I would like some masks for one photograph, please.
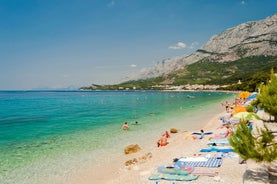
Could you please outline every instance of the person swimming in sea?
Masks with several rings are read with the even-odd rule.
[[[136,120],[135,122],[131,124],[135,125],[139,125],[139,122],[137,121]]]
[[[122,127],[123,130],[128,130],[129,128],[129,126],[127,122],[125,122]]]

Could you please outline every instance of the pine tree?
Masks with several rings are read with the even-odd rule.
[[[267,85],[261,85],[261,92],[259,96],[258,97],[259,106],[263,108],[265,112],[269,114],[270,115],[274,116],[274,120],[277,121],[277,78],[274,73],[274,72],[273,68],[271,71],[270,80]]]
[[[229,140],[230,145],[233,147],[235,152],[239,154],[242,158],[246,160],[248,159],[252,159],[256,161],[257,162],[269,162],[273,161],[277,159],[277,146],[275,141],[274,140],[274,136],[270,130],[264,125],[264,129],[257,129],[258,135],[256,137],[252,135],[250,130],[246,123],[242,121],[235,132],[233,133],[232,134]]]
[[[276,170],[272,172],[273,171],[269,171],[272,166],[272,165],[276,164],[277,156],[277,145],[274,139],[274,135],[264,124],[264,128],[260,129],[257,128],[257,135],[255,136],[251,134],[251,131],[244,121],[242,121],[235,132],[233,132],[229,140],[230,145],[232,146],[235,152],[239,154],[242,159],[246,160],[251,159],[256,161],[257,162],[262,162],[266,163],[268,170],[270,183],[275,183],[273,182],[277,181],[276,174]]]

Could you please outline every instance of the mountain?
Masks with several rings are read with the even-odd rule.
[[[262,20],[258,21],[247,22],[226,30],[220,34],[215,36],[211,37],[209,41],[200,49],[188,56],[182,56],[169,59],[159,62],[152,67],[143,69],[137,73],[127,77],[126,81],[143,79],[147,79],[164,76],[168,75],[179,70],[183,69],[187,66],[202,60],[221,63],[236,61],[240,59],[258,56],[277,56],[277,14],[274,15]]]
[[[173,89],[176,87],[179,89],[216,89],[239,90],[256,91],[259,84],[268,82],[270,70],[277,71],[277,13],[263,20],[244,23],[232,28],[226,30],[220,34],[214,36],[204,45],[200,49],[188,56],[182,56],[164,60],[149,68],[144,69],[139,72],[128,77],[125,82],[113,85],[94,85],[80,88],[84,90],[124,90],[128,89],[145,90]]]

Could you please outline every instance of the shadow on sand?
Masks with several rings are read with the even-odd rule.
[[[265,184],[269,183],[268,176],[268,174],[266,170],[261,168],[253,170],[249,170],[251,169],[246,170],[243,176],[243,183],[246,184],[250,183],[253,184],[255,183],[256,184],[260,183]]]

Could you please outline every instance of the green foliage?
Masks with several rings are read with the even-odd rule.
[[[221,63],[204,59],[202,60],[187,66],[183,69],[174,72],[166,76],[167,79],[175,81],[171,84],[175,85],[194,84],[202,84],[229,85],[229,87],[221,88],[227,90],[235,90],[254,91],[258,90],[256,86],[263,82],[267,81],[269,79],[268,70],[273,67],[277,65],[277,57],[257,56],[259,57],[252,57],[240,59],[236,61],[231,62],[227,62]],[[237,84],[239,80],[243,83],[241,84]]]
[[[242,159],[246,160],[248,159],[252,159],[256,161],[257,162],[269,162],[269,163],[277,159],[277,146],[273,136],[272,131],[271,133],[265,125],[263,129],[257,129],[258,133],[258,134],[257,138],[252,135],[250,130],[246,123],[242,121],[235,132],[233,133],[232,134],[229,140],[230,145],[233,147],[234,151],[240,155]]]
[[[138,90],[148,90],[163,89],[158,87],[152,87],[159,85],[179,85],[192,84],[215,85],[227,85],[229,86],[220,89],[227,90],[233,90],[254,91],[258,90],[256,86],[262,83],[268,81],[269,77],[268,72],[271,68],[276,68],[277,64],[277,56],[256,56],[254,57],[243,58],[236,61],[224,62],[217,62],[207,58],[186,66],[184,68],[166,75],[159,77],[142,80],[130,81],[118,84],[112,85],[104,85],[96,89],[114,90],[130,88],[132,90],[134,86]],[[86,87],[82,89],[89,89],[94,90],[94,88]],[[198,51],[204,53],[207,51],[201,50]],[[241,84],[237,84],[239,80],[243,83]],[[215,53],[209,53],[212,54],[217,54]]]
[[[260,86],[261,92],[259,96],[258,97],[258,105],[264,109],[264,111],[273,116],[274,116],[276,122],[277,120],[277,78],[274,74],[274,70],[273,69],[271,70],[270,81],[269,83]]]
[[[246,107],[247,112],[252,112],[253,114],[254,110],[254,107],[251,105],[250,105]]]

